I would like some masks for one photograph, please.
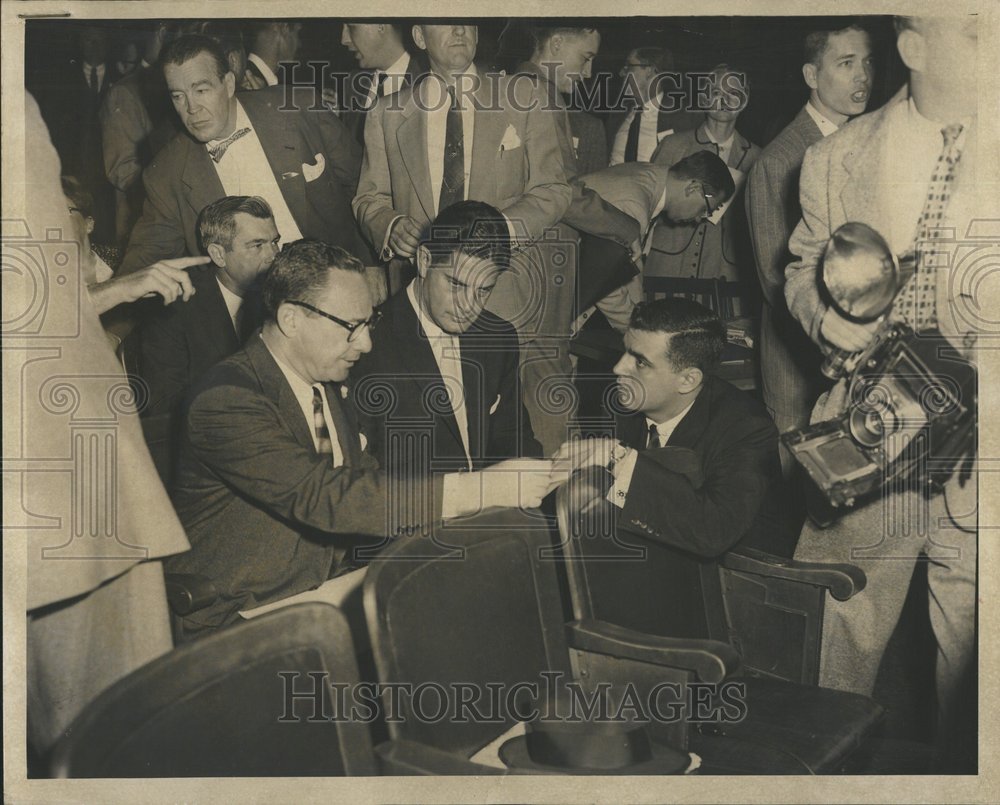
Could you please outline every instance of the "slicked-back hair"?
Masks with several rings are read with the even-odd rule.
[[[670,171],[676,178],[683,180],[697,180],[703,185],[705,192],[722,202],[731,198],[735,191],[735,184],[731,174],[725,162],[715,154],[708,151],[699,151],[684,158],[671,166]]]
[[[200,34],[187,34],[176,39],[165,46],[160,59],[161,68],[169,64],[180,65],[186,62],[202,53],[208,53],[215,63],[217,76],[221,81],[230,70],[229,63],[225,49],[215,38]]]
[[[856,30],[867,34],[869,33],[859,19],[848,17],[818,18],[812,24],[811,30],[806,34],[803,44],[803,64],[810,63],[818,66],[829,44],[829,36],[851,30]]]
[[[646,332],[671,334],[667,357],[675,371],[696,367],[703,372],[709,372],[718,364],[726,341],[725,328],[717,314],[699,303],[689,299],[677,297],[668,297],[638,304],[632,312],[629,324],[630,329]]]
[[[533,43],[535,52],[541,51],[555,35],[570,36],[581,36],[599,33],[599,29],[590,25],[580,25],[576,26],[568,25],[558,26],[544,25],[540,24],[529,26],[529,33]]]
[[[630,51],[640,63],[651,65],[655,68],[657,74],[667,73],[673,71],[675,67],[675,61],[673,53],[669,50],[665,48],[649,46],[635,48]]]
[[[93,195],[81,181],[74,176],[66,175],[60,176],[62,189],[64,194],[80,212],[84,218],[88,217],[93,218],[94,206]]]
[[[504,269],[509,266],[511,251],[510,236],[506,218],[495,208],[487,203],[476,201],[463,201],[449,206],[440,212],[433,222],[426,227],[420,239],[420,245],[425,246],[430,253],[432,266],[453,262],[457,254],[461,254],[489,261]]]
[[[207,248],[210,244],[219,244],[227,251],[231,250],[236,228],[235,217],[239,212],[261,220],[273,220],[273,213],[268,203],[260,196],[227,196],[204,207],[198,217],[197,226],[203,248]]]
[[[329,287],[332,271],[337,270],[365,275],[365,268],[362,262],[340,247],[309,239],[302,239],[284,246],[275,258],[271,268],[264,276],[262,284],[262,299],[265,317],[272,321],[276,320],[279,305],[288,300],[295,300],[316,304],[319,298]]]

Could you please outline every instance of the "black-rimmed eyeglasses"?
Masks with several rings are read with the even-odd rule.
[[[382,317],[382,313],[376,309],[370,318],[359,322],[348,322],[337,317],[310,304],[297,300],[284,300],[289,304],[295,305],[301,307],[326,318],[346,329],[348,333],[347,341],[350,342],[354,341],[361,329],[367,325],[369,332],[373,331]]]

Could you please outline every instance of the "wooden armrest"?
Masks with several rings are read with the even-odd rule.
[[[838,600],[847,600],[865,588],[866,582],[864,571],[854,565],[844,564],[803,562],[775,556],[759,550],[747,548],[741,548],[735,551],[727,553],[720,558],[720,565],[727,569],[828,588],[832,596]]]
[[[197,574],[165,573],[164,578],[169,606],[176,615],[184,616],[210,605],[218,599],[219,593],[214,581],[207,577]]]
[[[644,634],[624,627],[595,620],[573,621],[566,625],[567,639],[571,647],[582,651],[644,662],[694,672],[700,681],[719,683],[736,671],[740,663],[740,656],[733,647],[720,641],[701,639],[681,639]]]
[[[452,753],[414,741],[398,739],[384,742],[375,748],[382,774],[387,775],[505,775],[517,772],[476,763]]]

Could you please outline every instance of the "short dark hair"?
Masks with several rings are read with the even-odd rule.
[[[161,67],[171,64],[178,65],[182,64],[202,53],[209,53],[216,65],[217,77],[221,80],[230,70],[229,63],[225,49],[215,38],[200,34],[185,34],[166,45],[160,59]]]
[[[630,52],[635,54],[637,59],[642,63],[651,65],[656,68],[656,73],[659,74],[673,71],[675,66],[675,61],[673,53],[666,48],[650,46],[633,48]]]
[[[584,24],[581,20],[581,25],[568,25],[556,26],[540,24],[529,26],[529,33],[533,42],[535,51],[540,51],[555,35],[570,36],[579,36],[600,33],[599,29],[590,24]]]
[[[94,202],[93,195],[80,180],[73,176],[67,175],[60,176],[62,189],[64,194],[80,212],[86,218],[88,217],[93,218],[94,208]]]
[[[803,64],[810,63],[818,66],[828,46],[830,36],[850,30],[857,30],[867,34],[868,30],[864,26],[857,18],[845,17],[819,18],[811,22],[810,30],[805,36],[803,46]]]
[[[509,265],[511,252],[510,235],[506,218],[494,207],[486,203],[477,201],[463,201],[449,206],[440,212],[433,222],[426,227],[420,239],[420,245],[425,246],[430,253],[432,266],[450,262],[457,253],[490,261],[505,270]]]
[[[275,258],[271,268],[265,275],[262,284],[262,298],[265,317],[270,320],[275,320],[279,306],[288,300],[295,300],[312,303],[329,287],[331,270],[338,270],[365,275],[365,268],[362,262],[340,247],[315,240],[303,239],[284,246]]]
[[[669,342],[667,357],[676,372],[693,366],[704,372],[710,372],[719,362],[726,340],[725,328],[717,314],[694,300],[680,297],[668,297],[638,304],[631,315],[628,328],[639,331],[668,334],[672,336]]]
[[[714,153],[702,150],[689,155],[671,166],[669,170],[676,177],[683,180],[696,180],[702,183],[706,193],[714,196],[723,202],[731,198],[735,191],[735,184],[729,169],[724,161]]]
[[[204,249],[211,244],[221,245],[227,251],[231,249],[236,228],[235,217],[239,212],[261,220],[273,219],[273,213],[269,205],[263,198],[256,196],[226,196],[208,205],[200,212],[197,223],[197,229]]]

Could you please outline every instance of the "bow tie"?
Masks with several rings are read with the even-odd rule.
[[[222,158],[230,146],[239,139],[251,132],[250,127],[245,127],[236,131],[224,140],[218,143],[214,146],[208,146],[208,152],[214,162],[218,163]]]

